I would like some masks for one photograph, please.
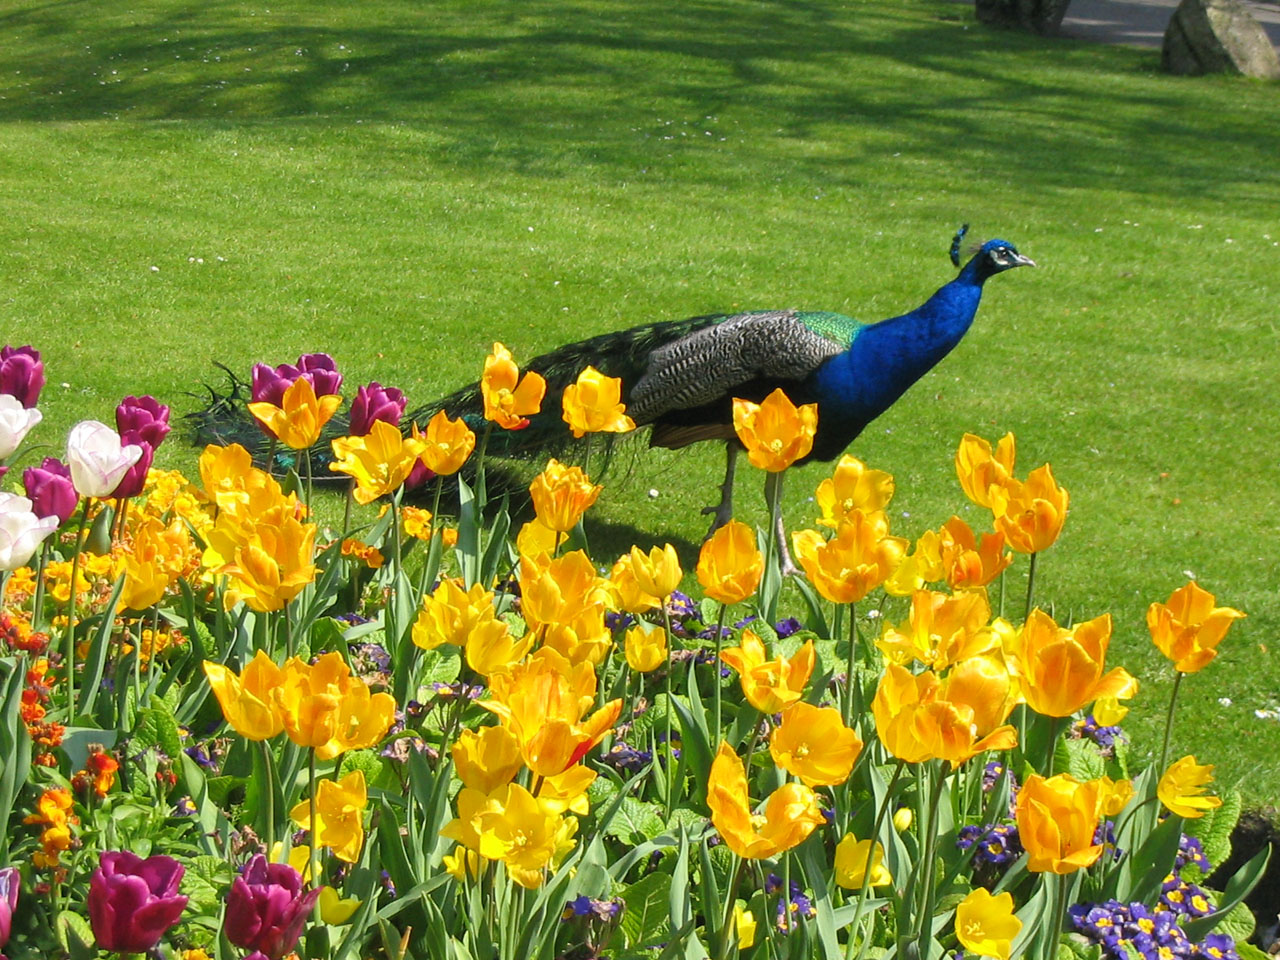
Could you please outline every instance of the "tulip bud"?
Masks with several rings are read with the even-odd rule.
[[[403,416],[407,401],[402,391],[393,387],[384,387],[376,381],[358,388],[350,412],[349,434],[354,437],[364,436],[370,433],[374,422],[379,421],[398,427]]]
[[[26,409],[34,408],[38,401],[39,395],[45,383],[44,369],[39,352],[30,346],[15,347],[5,346],[0,349],[0,394],[14,396]]]
[[[185,868],[170,856],[156,855],[144,860],[127,851],[108,851],[100,854],[100,865],[91,877],[88,896],[90,922],[98,947],[104,950],[125,953],[144,953],[155,947],[165,932],[177,923],[189,898],[177,892]]]
[[[257,854],[248,861],[239,877],[234,880],[228,895],[224,932],[231,943],[244,948],[259,951],[270,960],[278,960],[291,951],[298,941],[303,926],[323,888],[317,888],[304,893],[302,878],[296,869],[286,864],[268,863],[263,855]]]
[[[39,467],[29,467],[23,473],[23,484],[27,496],[32,502],[33,513],[42,517],[56,517],[60,524],[65,522],[74,511],[78,501],[78,495],[72,482],[70,468],[56,458],[45,458]]]

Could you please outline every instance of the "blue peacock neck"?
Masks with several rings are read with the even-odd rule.
[[[837,417],[859,430],[894,403],[903,393],[957,345],[971,326],[979,305],[985,277],[978,272],[977,259],[971,260],[954,280],[940,288],[928,301],[909,313],[860,328],[847,352],[832,359],[815,372],[815,389],[824,404],[825,415],[838,410]]]

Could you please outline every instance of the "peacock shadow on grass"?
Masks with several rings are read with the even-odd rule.
[[[920,154],[964,152],[998,159],[1003,177],[1033,176],[1067,190],[1092,177],[1125,176],[1113,147],[1138,133],[1162,166],[1128,185],[1143,192],[1213,190],[1250,175],[1219,162],[1236,148],[1256,150],[1257,131],[1227,124],[1215,134],[1215,150],[1180,151],[1197,126],[1185,114],[1186,90],[1115,81],[1116,56],[1129,56],[1134,76],[1157,69],[1154,52],[1103,53],[1090,44],[979,28],[955,30],[960,4],[839,11],[819,3],[679,4],[601,0],[575,5],[550,0],[510,5],[433,4],[427,8],[386,0],[361,5],[285,2],[258,10],[235,0],[208,3],[156,0],[113,11],[83,0],[24,4],[0,17],[14,55],[0,84],[0,121],[198,121],[210,137],[231,129],[253,135],[260,121],[297,121],[275,136],[306,138],[318,130],[345,139],[355,122],[405,124],[426,135],[382,139],[374,166],[404,154],[463,169],[551,177],[570,177],[584,162],[610,176],[645,178],[696,149],[778,133],[798,147],[791,161],[823,184],[866,187],[866,158],[890,155],[895,140]],[[866,131],[852,158],[817,149],[833,127]],[[759,174],[748,166],[707,163],[695,176],[728,183]],[[654,103],[683,105],[683,116],[655,116]],[[1099,69],[1114,75],[1099,84]]]

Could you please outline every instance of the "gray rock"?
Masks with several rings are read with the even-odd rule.
[[[1280,57],[1260,24],[1237,0],[1181,0],[1165,32],[1161,61],[1165,70],[1174,74],[1193,75],[1220,72],[1232,72],[1265,79],[1280,79]]]
[[[1005,27],[1022,29],[1045,35],[1057,34],[1071,0],[975,0],[975,13],[978,20],[983,23]]]

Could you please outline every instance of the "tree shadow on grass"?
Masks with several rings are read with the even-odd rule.
[[[1280,145],[1258,125],[1219,125],[1212,152],[1199,147],[1205,119],[1188,111],[1188,87],[1139,76],[1155,67],[1154,53],[1133,53],[1134,83],[1096,85],[1098,69],[1115,74],[1115,55],[1081,43],[956,25],[961,7],[852,9],[792,0],[732,3],[600,0],[486,5],[322,2],[257,10],[241,0],[201,3],[160,0],[117,11],[83,0],[24,5],[0,17],[14,54],[0,83],[0,121],[180,120],[253,129],[259,121],[291,120],[300,124],[403,123],[430,134],[403,146],[438,163],[523,175],[564,176],[590,165],[612,176],[642,177],[649,163],[670,165],[753,137],[797,146],[786,159],[829,185],[862,186],[872,163],[891,158],[895,143],[917,155],[961,152],[990,163],[1004,177],[1069,189],[1120,176],[1136,191],[1216,192],[1233,179],[1220,157],[1262,154]],[[756,161],[727,150],[724,163],[704,162],[681,174],[729,183],[760,177],[768,155]],[[847,151],[811,149],[834,141]]]

